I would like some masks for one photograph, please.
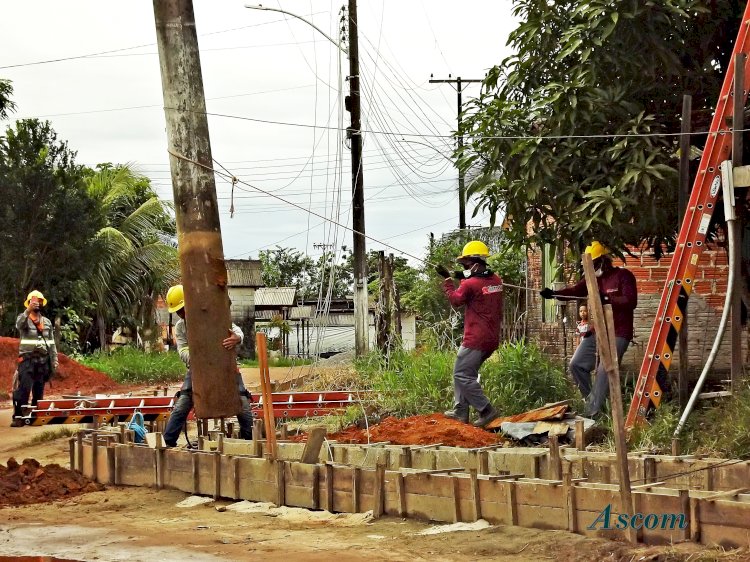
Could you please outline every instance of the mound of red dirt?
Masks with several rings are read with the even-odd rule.
[[[104,486],[91,481],[80,474],[61,467],[55,463],[43,467],[34,459],[25,459],[21,465],[12,456],[7,463],[7,467],[0,465],[0,507],[22,505],[47,502],[91,492],[104,490]]]
[[[500,435],[453,420],[441,414],[432,414],[399,419],[392,417],[385,418],[382,422],[369,428],[369,443],[386,442],[399,445],[418,445],[439,444],[450,446],[473,448],[493,445],[504,441]],[[351,427],[327,437],[342,443],[368,443],[368,433],[366,429],[360,429],[356,427]]]
[[[45,386],[45,395],[54,394],[72,394],[79,392],[83,395],[116,391],[121,388],[120,384],[109,378],[106,374],[80,364],[63,354],[58,355],[59,367],[52,381],[52,388]],[[19,340],[14,338],[0,337],[0,390],[9,392],[11,388],[12,378],[17,366]]]

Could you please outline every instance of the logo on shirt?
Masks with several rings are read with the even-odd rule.
[[[482,294],[491,294],[495,293],[502,292],[503,288],[503,284],[497,284],[499,285],[494,285],[486,286],[482,287]]]

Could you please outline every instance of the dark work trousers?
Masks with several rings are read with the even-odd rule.
[[[479,381],[479,369],[486,359],[492,355],[493,351],[488,352],[460,346],[458,352],[453,372],[455,411],[468,412],[469,405],[479,412],[485,410],[490,403],[483,391]]]
[[[18,387],[13,393],[14,416],[23,416],[22,407],[28,404],[30,393],[32,397],[31,405],[35,406],[43,397],[45,380],[45,376],[49,374],[50,365],[47,357],[27,356],[18,364],[18,376],[19,382]]]
[[[169,417],[163,436],[166,445],[171,447],[175,446],[191,409],[193,408],[193,400],[192,389],[180,390],[180,394]],[[253,418],[248,399],[243,391],[240,395],[242,405],[241,412],[236,415],[240,426],[240,438],[248,440],[252,438],[252,430]]]
[[[582,339],[571,360],[569,368],[572,376],[586,402],[584,415],[590,417],[598,414],[606,401],[609,391],[609,384],[607,374],[601,361],[596,372],[594,383],[592,388],[591,372],[596,367],[596,353],[597,349],[596,336],[593,335]],[[629,339],[616,337],[616,346],[619,365],[630,343]]]

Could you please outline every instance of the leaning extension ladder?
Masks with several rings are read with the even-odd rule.
[[[662,397],[662,389],[657,381],[657,373],[665,375],[669,369],[688,300],[693,288],[693,281],[699,259],[721,186],[720,163],[729,159],[732,144],[731,121],[733,113],[733,83],[735,55],[750,52],[750,2],[748,2],[743,17],[707,139],[682,225],[679,232],[677,243],[643,361],[636,384],[635,391],[628,413],[625,426],[629,429],[638,424],[644,422],[650,406],[659,407]],[[745,60],[745,82],[742,95],[747,98],[750,75],[747,71],[749,56]]]

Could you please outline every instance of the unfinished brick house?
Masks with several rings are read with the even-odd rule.
[[[533,290],[528,295],[526,328],[529,339],[538,343],[546,352],[562,361],[568,362],[577,344],[575,329],[577,321],[577,304],[541,299],[537,291],[546,286],[552,287],[556,264],[553,250],[548,247],[532,247],[527,253],[528,284]],[[715,243],[706,243],[698,265],[693,291],[688,303],[689,367],[693,376],[700,372],[711,349],[724,305],[728,273],[728,258],[725,248]],[[631,247],[625,263],[616,258],[614,265],[627,267],[636,277],[639,301],[635,314],[635,340],[623,359],[623,376],[637,376],[641,364],[672,258],[671,254],[655,259],[652,251]],[[728,328],[712,370],[719,373],[728,372],[730,367],[730,341]],[[743,339],[743,357],[747,357],[747,327]],[[673,372],[678,364],[680,351],[678,347],[673,362]],[[575,272],[569,282],[575,282],[579,277]],[[567,316],[567,323],[562,322]]]

